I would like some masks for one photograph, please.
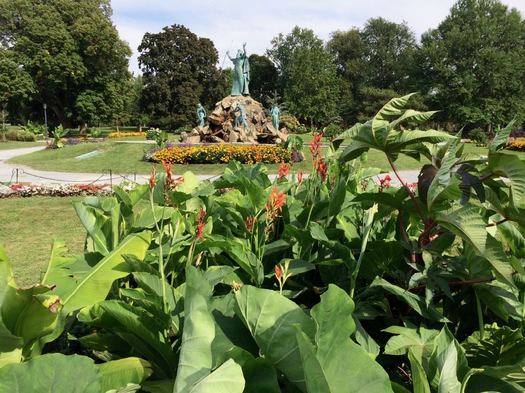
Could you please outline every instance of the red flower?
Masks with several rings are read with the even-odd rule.
[[[286,196],[283,192],[279,192],[279,190],[274,186],[271,191],[266,207],[269,214],[274,219],[281,211],[286,201]]]
[[[252,233],[254,226],[256,222],[256,218],[253,216],[248,216],[245,221],[245,226],[248,232]]]
[[[10,188],[15,191],[23,188],[25,187],[21,184],[17,183],[14,183],[10,185]]]
[[[321,151],[321,145],[323,134],[321,133],[314,133],[312,142],[310,144],[310,150],[312,154],[313,157],[316,158],[320,155]]]
[[[290,169],[288,165],[283,162],[282,162],[279,168],[278,175],[278,179],[280,179],[285,178],[288,174]]]
[[[202,239],[204,234],[204,231],[206,223],[205,219],[206,217],[206,211],[202,207],[199,211],[197,219],[196,236],[197,239]]]
[[[149,182],[150,189],[154,190],[156,183],[156,168],[154,167],[153,166],[151,172]]]
[[[379,180],[380,184],[379,191],[382,192],[383,192],[384,189],[392,187],[390,183],[392,179],[391,178],[388,174],[383,178],[382,179],[380,178]]]
[[[317,173],[322,181],[324,182],[326,180],[328,172],[328,167],[324,159],[323,158],[319,158],[314,161],[314,168]]]
[[[275,269],[274,267],[275,273],[276,280],[280,282],[282,278],[283,274],[283,271],[280,265],[275,265]]]

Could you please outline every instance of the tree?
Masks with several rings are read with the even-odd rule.
[[[296,27],[287,35],[280,34],[272,40],[272,47],[268,52],[270,59],[276,64],[279,74],[279,81],[288,110],[300,119],[312,125],[319,125],[327,122],[337,114],[338,84],[336,69],[329,54],[324,47],[323,41],[316,36],[312,30]]]
[[[42,104],[46,103],[57,121],[65,127],[70,127],[77,123],[111,119],[114,109],[119,106],[121,87],[129,78],[128,59],[131,53],[126,43],[119,39],[118,33],[111,21],[111,8],[108,0],[86,0],[81,2],[72,0],[35,1],[27,0],[0,0],[0,44],[18,66],[31,78],[34,88],[32,99],[20,107],[26,114],[37,108],[41,112]]]
[[[251,72],[250,87],[250,93],[253,98],[267,105],[270,97],[272,97],[277,90],[277,85],[278,75],[276,67],[267,56],[261,56],[253,53],[249,58]]]
[[[336,67],[339,80],[340,92],[340,97],[338,105],[338,112],[345,123],[350,124],[355,122],[357,115],[357,98],[363,79],[365,65],[364,60],[364,46],[359,29],[354,28],[347,31],[336,31],[332,33],[330,39],[327,44],[327,49],[331,56]]]
[[[165,28],[159,33],[146,33],[139,48],[140,53],[139,62],[143,75],[144,86],[141,97],[141,105],[144,111],[149,114],[152,124],[156,126],[174,129],[186,125],[195,124],[195,111],[199,101],[206,107],[211,107],[226,94],[227,81],[224,73],[216,67],[218,59],[218,54],[213,43],[210,39],[199,37],[182,25],[174,25]]]
[[[453,120],[458,126],[485,127],[490,131],[493,125],[503,125],[518,114],[525,115],[525,22],[517,10],[508,8],[497,0],[460,0],[452,8],[449,15],[437,28],[423,35],[421,49],[416,64],[420,64],[418,78],[421,89],[428,94],[430,104],[444,109],[441,115],[441,120]]]
[[[361,39],[363,44],[364,66],[363,70],[364,84],[369,87],[384,89],[391,89],[401,92],[405,91],[410,74],[409,70],[412,66],[414,53],[416,49],[416,41],[415,36],[406,23],[399,24],[388,21],[382,18],[369,19],[361,32]]]

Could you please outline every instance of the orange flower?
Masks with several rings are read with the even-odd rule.
[[[297,181],[300,185],[302,183],[304,174],[302,173],[304,172],[300,171],[297,174]]]
[[[278,187],[274,186],[271,191],[269,197],[266,207],[267,211],[268,221],[272,221],[281,213],[282,209],[286,202],[286,196],[283,192],[279,192]]]
[[[152,190],[155,188],[156,182],[156,169],[157,168],[153,167],[152,168],[149,181],[149,185],[151,190]]]
[[[288,165],[283,162],[282,162],[279,168],[278,173],[278,179],[280,179],[285,178],[288,174],[290,169]]]
[[[168,162],[164,161],[162,161],[162,164],[166,173],[166,178],[165,183],[166,181],[166,186],[169,187],[173,184],[172,173],[172,167]]]
[[[319,158],[314,161],[314,168],[319,176],[323,182],[326,180],[328,171],[328,167],[324,159],[323,158]]]
[[[254,226],[256,222],[256,218],[253,216],[248,216],[245,221],[245,226],[248,232],[252,233],[253,231]]]
[[[206,211],[202,207],[199,211],[197,219],[196,238],[198,239],[202,239],[204,234],[204,231],[206,223],[205,219],[206,215]]]
[[[321,133],[314,133],[312,142],[310,144],[310,150],[314,158],[316,158],[320,155],[321,151],[321,145],[323,134]]]

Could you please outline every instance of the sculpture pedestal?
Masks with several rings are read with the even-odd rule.
[[[216,106],[212,113],[208,116],[208,124],[204,127],[198,127],[192,130],[191,134],[184,134],[181,136],[182,142],[189,143],[197,143],[197,138],[202,143],[210,143],[225,142],[234,143],[238,142],[253,143],[267,143],[271,144],[280,143],[287,139],[288,133],[286,129],[276,130],[268,119],[261,103],[258,102],[249,96],[228,96],[216,104]],[[235,127],[235,118],[238,114],[235,113],[234,108],[237,101],[244,107],[246,113],[247,127]]]

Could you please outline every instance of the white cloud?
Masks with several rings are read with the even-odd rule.
[[[218,49],[222,65],[226,50],[235,50],[246,41],[249,52],[262,54],[270,45],[271,39],[281,32],[288,33],[295,25],[311,28],[323,39],[327,39],[330,33],[338,29],[343,30],[356,26],[361,27],[369,18],[381,16],[396,22],[406,21],[418,36],[430,28],[435,28],[446,16],[455,0],[323,0],[274,0],[243,2],[228,0],[215,1],[211,0],[194,0],[190,2],[179,0],[112,0],[114,13],[113,18],[122,38],[128,42],[134,53],[130,62],[130,70],[138,72],[137,49],[145,32],[158,32],[165,26],[176,24],[183,24],[199,36],[210,38]],[[525,16],[525,0],[503,0],[506,5],[518,8]]]

